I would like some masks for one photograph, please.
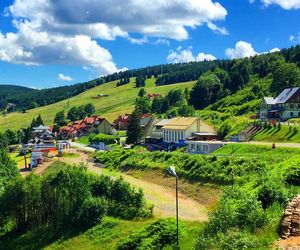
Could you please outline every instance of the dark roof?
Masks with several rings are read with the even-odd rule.
[[[288,88],[283,90],[276,98],[270,97],[264,97],[264,99],[267,105],[268,104],[273,105],[278,104],[282,104],[287,102],[299,89],[299,87],[295,87],[293,88]]]

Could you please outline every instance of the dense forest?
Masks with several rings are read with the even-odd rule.
[[[217,88],[218,95],[213,95],[194,108],[201,108],[215,102],[216,98],[220,98],[232,94],[241,89],[249,82],[251,75],[256,75],[261,79],[272,73],[278,81],[274,83],[271,89],[273,93],[279,92],[282,88],[295,85],[299,80],[296,72],[300,65],[300,45],[288,49],[284,49],[279,52],[259,55],[249,58],[230,60],[221,60],[160,65],[125,71],[116,73],[90,81],[73,85],[39,90],[30,90],[25,92],[14,91],[4,92],[0,87],[0,110],[6,110],[10,112],[16,109],[22,111],[36,107],[48,105],[79,94],[86,90],[110,81],[117,81],[119,86],[129,83],[129,77],[137,77],[143,83],[143,79],[154,77],[156,78],[156,85],[162,85],[195,80],[198,80],[201,75],[206,74],[206,79],[213,80],[215,86],[204,86],[205,90],[201,87],[196,90],[199,92],[208,91],[208,94]],[[207,76],[208,72],[212,72],[218,77],[219,82],[214,79],[210,79],[214,76]],[[290,75],[282,79],[283,75]],[[13,110],[8,108],[14,106]],[[276,70],[280,65],[280,70]],[[138,84],[138,86],[143,86],[143,84]]]

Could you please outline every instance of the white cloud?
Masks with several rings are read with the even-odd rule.
[[[279,52],[280,50],[280,49],[276,47],[276,48],[271,49],[270,52],[270,53]]]
[[[250,57],[255,55],[258,54],[253,48],[251,44],[247,42],[243,41],[240,41],[236,43],[235,48],[229,48],[225,51],[227,56],[231,59],[239,58]]]
[[[224,35],[229,35],[229,33],[226,28],[222,27],[218,27],[218,26],[210,22],[209,23],[208,21],[207,26],[216,33],[218,33]]]
[[[226,9],[220,4],[211,0],[154,0],[147,2],[140,0],[130,0],[126,1],[120,0],[84,0],[86,1],[74,0],[55,1],[47,0],[32,0],[28,1],[20,0],[15,0],[14,4],[8,8],[10,12],[16,17],[26,18],[33,21],[37,21],[43,29],[71,34],[78,34],[105,39],[113,39],[117,36],[127,37],[129,32],[133,32],[148,36],[162,37],[180,40],[187,39],[188,35],[186,27],[194,28],[198,26],[220,20],[224,20],[227,14]]]
[[[114,72],[118,70],[112,59],[110,52],[99,45],[88,36],[80,35],[72,36],[70,37],[59,34],[54,34],[36,31],[28,21],[20,24],[18,33],[8,33],[4,35],[0,33],[0,60],[13,63],[20,63],[28,65],[53,64],[89,65],[94,67],[101,74],[106,74]]]
[[[267,52],[262,52],[260,53],[256,52],[251,43],[249,43],[244,41],[240,41],[236,43],[235,48],[227,48],[225,52],[227,56],[231,59],[243,58],[247,57],[251,57],[257,55],[270,53],[279,52],[280,50],[280,49],[276,47]]]
[[[293,9],[299,9],[300,7],[300,0],[261,0],[263,4],[267,7],[270,5],[278,5],[284,9],[288,10]],[[250,0],[250,3],[254,3],[256,1],[254,0]]]
[[[59,73],[58,78],[59,80],[66,81],[73,81],[73,79],[69,76],[67,76],[61,73]]]
[[[113,40],[117,37],[122,37],[135,44],[143,44],[148,42],[148,37],[157,37],[155,44],[169,44],[169,39],[183,40],[189,37],[187,28],[194,28],[206,24],[213,31],[223,34],[227,32],[225,28],[216,26],[213,22],[225,20],[227,13],[226,9],[220,4],[211,0],[157,0],[147,2],[140,0],[130,0],[126,1],[120,0],[66,0],[62,1],[44,0],[15,0],[10,6],[5,9],[4,14],[12,17],[16,32],[0,33],[0,60],[13,63],[20,63],[29,65],[52,64],[71,64],[96,68],[99,74],[106,74],[122,70],[117,68],[109,51],[101,46],[95,39]],[[132,33],[140,35],[142,39],[132,38]]]
[[[142,45],[149,42],[147,38],[146,37],[140,38],[136,38],[128,37],[128,39],[131,43],[139,45]]]
[[[289,41],[294,41],[295,40],[295,36],[291,35],[290,34]]]
[[[217,58],[212,55],[211,54],[199,53],[196,58],[196,61],[210,61],[217,60],[215,59]]]
[[[210,54],[200,53],[196,56],[194,56],[190,48],[183,50],[182,50],[181,46],[179,46],[176,51],[171,50],[167,58],[167,62],[170,63],[183,63],[195,61],[209,61],[217,59],[212,55]]]
[[[162,44],[163,45],[164,44],[168,46],[170,45],[170,41],[166,39],[160,38],[158,39],[153,43],[156,45],[161,45]]]
[[[296,35],[290,35],[289,37],[289,41],[292,42],[296,42],[300,41],[300,32]]]

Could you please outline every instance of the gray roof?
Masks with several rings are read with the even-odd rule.
[[[294,87],[296,88],[290,88],[283,90],[280,94],[276,99],[277,99],[277,103],[284,103],[288,101],[299,89],[299,87]]]
[[[283,90],[276,98],[270,97],[264,97],[264,101],[267,102],[265,103],[270,105],[286,103],[299,89],[299,87],[294,87],[296,88],[288,88]]]
[[[37,127],[33,127],[34,130],[47,130],[50,128],[47,126],[40,125]]]
[[[277,103],[277,99],[272,97],[264,97],[264,102],[265,100],[266,104],[271,105],[273,105]]]
[[[146,118],[142,118],[140,122],[140,125],[143,126],[147,126],[148,124],[152,119],[152,117],[144,117]]]

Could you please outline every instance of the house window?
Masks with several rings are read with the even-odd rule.
[[[290,112],[290,116],[293,117],[293,112]]]
[[[206,153],[208,152],[208,145],[203,145],[203,152]]]
[[[197,146],[197,151],[200,152],[201,150],[201,145],[199,143]]]
[[[191,144],[191,150],[193,153],[195,149],[195,145],[193,144]]]
[[[290,108],[293,109],[294,109],[294,104],[290,104]]]
[[[298,117],[300,117],[300,112],[298,112]]]

